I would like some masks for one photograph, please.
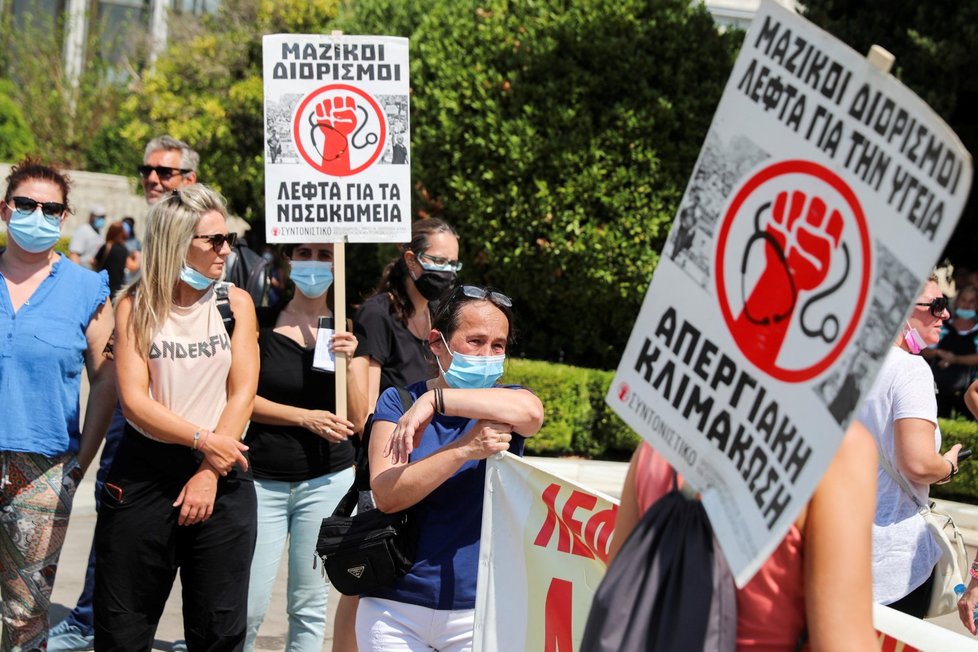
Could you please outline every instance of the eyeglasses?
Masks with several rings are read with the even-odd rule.
[[[422,262],[422,266],[432,271],[448,271],[457,272],[461,270],[463,265],[460,261],[438,256],[434,256],[424,253],[417,253],[418,259],[429,261],[431,267],[426,267]]]
[[[161,181],[165,181],[176,175],[183,175],[194,171],[190,169],[182,169],[162,166],[139,165],[136,169],[142,178],[147,178],[154,170]]]
[[[197,235],[193,236],[193,239],[200,239],[207,240],[213,248],[215,252],[220,252],[226,242],[232,248],[236,240],[237,233],[231,232],[227,234]]]
[[[457,292],[459,292],[463,295],[472,299],[481,300],[489,300],[494,303],[508,308],[512,308],[512,300],[507,296],[497,291],[487,288],[469,285],[463,285],[458,288]]]
[[[937,318],[942,318],[945,311],[948,311],[949,302],[948,297],[943,296],[932,299],[929,303],[916,303],[913,305],[920,307],[928,307],[931,315]]]
[[[57,202],[39,202],[31,198],[22,196],[15,196],[11,198],[16,210],[26,213],[33,213],[40,204],[42,212],[45,216],[59,218],[64,214],[67,209],[66,204]]]

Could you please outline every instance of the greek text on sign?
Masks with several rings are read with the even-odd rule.
[[[410,141],[407,39],[389,37],[302,35],[274,35],[263,37],[265,101],[266,163],[266,235],[269,242],[403,242],[410,239]]]
[[[972,158],[940,118],[894,78],[872,67],[863,56],[775,3],[764,0],[748,32],[679,207],[673,226],[606,400],[615,411],[698,489],[738,585],[744,585],[783,537],[813,493],[859,403],[896,336],[916,294],[950,236],[971,188]]]

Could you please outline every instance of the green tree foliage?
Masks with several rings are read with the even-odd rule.
[[[865,0],[858,2],[843,0],[806,0],[806,17],[847,43],[859,52],[867,52],[871,45],[880,44],[896,56],[893,74],[920,96],[946,120],[972,154],[978,151],[978,78],[974,75],[978,64],[978,0],[919,2],[915,0]],[[973,184],[968,206],[945,252],[954,262],[978,268],[978,209],[976,198],[977,186]]]
[[[80,169],[87,167],[89,150],[95,137],[114,117],[125,90],[120,81],[124,70],[118,65],[112,65],[105,55],[124,35],[120,34],[105,40],[96,39],[97,30],[92,30],[85,43],[86,58],[83,72],[75,84],[67,79],[63,57],[64,24],[62,16],[54,17],[42,12],[21,14],[15,21],[13,15],[5,14],[0,29],[0,75],[11,82],[3,91],[4,99],[20,108],[27,133],[19,135],[20,141],[8,141],[4,133],[5,148],[14,151],[24,142],[30,142],[32,151],[46,161]],[[7,123],[4,128],[14,129],[14,123]]]
[[[200,180],[217,188],[225,195],[232,210],[250,221],[260,218],[264,212],[262,69],[261,35],[275,33],[326,33],[337,10],[337,0],[224,0],[217,15],[201,18],[198,24],[170,25],[171,43],[166,53],[159,58],[154,69],[142,76],[135,91],[125,102],[118,137],[109,132],[99,135],[109,145],[117,138],[126,143],[127,161],[109,162],[110,166],[131,165],[133,153],[140,160],[146,141],[165,132],[187,142],[201,153]]]
[[[14,91],[12,82],[0,79],[0,161],[16,162],[37,148],[34,139],[24,115],[20,108],[12,98]]]
[[[494,285],[514,297],[520,318],[523,353],[529,356],[609,368],[617,363],[732,63],[738,36],[718,34],[707,11],[684,0],[593,0],[588,2],[488,0],[479,4],[445,1],[359,0],[344,29],[352,33],[396,33],[411,37],[412,135],[412,173],[418,189],[415,204],[420,215],[439,215],[455,225],[462,237],[463,281]]]

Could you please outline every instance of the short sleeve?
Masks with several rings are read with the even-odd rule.
[[[392,319],[386,309],[386,302],[368,300],[359,309],[354,319],[354,332],[358,341],[355,357],[368,356],[376,360],[383,366],[387,364],[391,356],[392,331],[391,327]]]
[[[917,356],[908,356],[905,361],[904,368],[895,375],[896,381],[893,386],[893,420],[908,418],[919,418],[936,423],[937,411],[935,388],[933,374],[925,361]]]
[[[404,411],[399,393],[396,387],[391,387],[384,391],[378,399],[374,413],[374,420],[386,421],[394,423],[403,415]],[[417,395],[416,386],[407,388],[413,398],[416,399]]]
[[[97,279],[93,283],[93,300],[87,309],[88,321],[90,322],[94,317],[96,312],[105,302],[110,295],[110,291],[108,273],[105,269],[97,273]]]

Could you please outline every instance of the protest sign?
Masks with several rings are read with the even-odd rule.
[[[783,537],[819,482],[861,397],[867,391],[917,292],[953,231],[972,184],[972,159],[946,124],[915,95],[850,48],[793,13],[769,1],[763,2],[748,32],[679,207],[678,214],[607,397],[610,406],[703,493],[703,500],[739,586],[743,586]]]
[[[410,134],[408,84],[408,39],[398,37],[277,34],[263,37],[263,63],[265,102],[265,163],[266,237],[269,243],[300,242],[405,242],[410,240]]]
[[[617,501],[542,470],[507,452],[487,461],[475,622],[474,648],[476,652],[503,650],[538,650],[542,652],[562,652],[578,649],[595,591],[605,571],[612,531],[617,513]]]

